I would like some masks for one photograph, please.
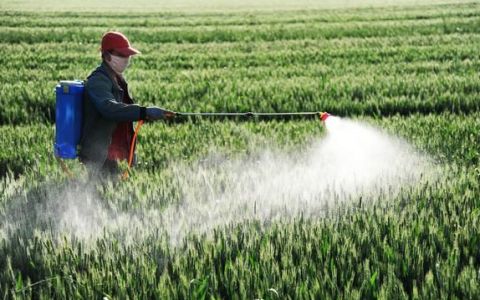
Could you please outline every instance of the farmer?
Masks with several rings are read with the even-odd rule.
[[[119,174],[118,161],[127,160],[129,156],[130,146],[133,136],[133,126],[132,122],[142,120],[170,119],[175,117],[175,112],[162,109],[158,107],[146,107],[135,104],[128,91],[128,86],[123,74],[129,63],[131,56],[139,54],[138,50],[132,48],[126,36],[119,32],[106,32],[102,38],[101,45],[102,63],[87,78],[85,85],[84,112],[84,122],[80,144],[80,159],[86,166],[90,174],[102,176]]]

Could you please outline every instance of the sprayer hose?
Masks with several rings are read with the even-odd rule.
[[[137,124],[135,129],[133,137],[131,142],[129,154],[128,165],[128,169],[126,170],[125,171],[122,176],[122,179],[127,179],[129,174],[129,171],[132,165],[133,161],[134,154],[135,144],[137,137],[139,131],[141,127],[144,123],[144,120],[140,120]]]

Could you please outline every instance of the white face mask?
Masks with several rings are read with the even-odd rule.
[[[122,74],[127,67],[128,67],[130,59],[130,57],[123,57],[114,55],[110,55],[111,59],[109,63],[110,67],[118,74]]]

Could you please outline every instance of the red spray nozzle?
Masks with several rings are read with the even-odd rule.
[[[325,112],[321,112],[320,115],[320,117],[321,121],[325,122],[327,118],[331,116],[329,113]]]

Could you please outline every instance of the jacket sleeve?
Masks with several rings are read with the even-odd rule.
[[[112,83],[104,74],[98,73],[88,79],[86,90],[90,99],[95,107],[104,118],[109,120],[119,122],[132,121],[137,121],[145,117],[145,112],[146,108],[135,104],[127,104],[119,102],[115,99],[113,93],[111,92],[112,88]]]

